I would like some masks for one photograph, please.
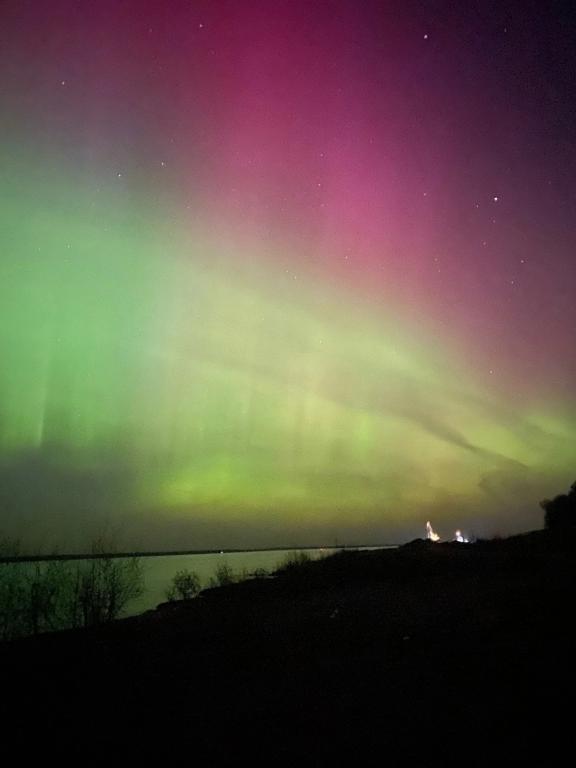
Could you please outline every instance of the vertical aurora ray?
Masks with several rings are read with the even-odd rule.
[[[569,481],[574,463],[574,307],[563,303],[564,287],[574,277],[563,228],[554,244],[547,233],[548,220],[520,211],[521,172],[504,182],[496,158],[465,187],[466,98],[456,110],[454,139],[442,139],[433,108],[417,104],[425,86],[452,104],[440,79],[445,66],[439,53],[421,51],[417,18],[381,14],[370,2],[362,14],[343,1],[334,17],[304,4],[280,2],[273,18],[259,2],[241,11],[233,3],[191,4],[107,4],[81,12],[62,0],[48,14],[28,3],[7,3],[4,30],[20,43],[6,46],[2,58],[11,78],[2,139],[11,159],[0,184],[0,475],[5,526],[25,536],[34,528],[46,539],[79,542],[88,522],[121,521],[130,537],[151,546],[195,546],[382,539],[419,533],[422,520],[475,526],[478,533],[538,525],[537,499]],[[511,200],[507,209],[492,193],[497,178]],[[375,20],[391,45],[384,51],[372,32]],[[428,118],[433,138],[423,143],[418,120]],[[557,252],[543,264],[537,249],[545,242]],[[19,50],[34,43],[34,56],[24,63]]]

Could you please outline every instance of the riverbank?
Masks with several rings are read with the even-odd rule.
[[[418,541],[397,550],[346,552],[291,568],[277,578],[256,579],[204,592],[197,600],[160,606],[157,610],[98,629],[62,632],[5,644],[1,649],[2,721],[9,744],[57,748],[64,755],[124,749],[133,755],[154,753],[168,757],[184,750],[191,761],[202,756],[204,766],[224,764],[249,754],[252,763],[283,762],[324,765],[388,763],[394,765],[492,765],[508,754],[518,757],[543,747],[549,760],[572,731],[563,724],[572,713],[561,701],[574,687],[573,658],[576,636],[572,621],[576,582],[574,542],[540,533],[485,543],[432,545]]]

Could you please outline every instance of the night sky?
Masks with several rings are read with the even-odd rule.
[[[576,18],[570,3],[377,0],[4,0],[0,8],[0,532],[22,538],[29,547],[80,549],[95,532],[111,525],[128,547],[161,548],[394,542],[422,535],[428,518],[446,539],[458,528],[475,535],[503,534],[542,526],[539,500],[565,490],[576,477]]]

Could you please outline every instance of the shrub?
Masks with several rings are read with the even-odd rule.
[[[67,563],[54,561],[49,563],[41,562],[34,563],[33,567],[28,566],[23,579],[23,599],[21,608],[22,612],[24,634],[37,634],[41,632],[60,628],[61,610],[66,591],[68,574]]]
[[[0,638],[7,639],[64,628],[71,625],[68,619],[68,603],[72,578],[72,570],[68,562],[59,561],[33,563],[25,562],[7,563],[0,565]]]
[[[92,559],[77,568],[73,583],[69,614],[73,625],[89,626],[114,620],[119,616],[129,601],[140,596],[143,591],[143,581],[142,566],[139,558],[114,558],[109,555]]]
[[[305,551],[299,550],[287,554],[280,563],[277,569],[277,573],[293,573],[306,566],[312,559],[309,553]]]
[[[0,639],[8,639],[58,629],[93,625],[112,620],[119,617],[129,601],[141,595],[143,588],[143,568],[140,558],[114,558],[101,538],[92,547],[93,558],[78,563],[62,560],[0,563]]]
[[[210,588],[229,586],[237,581],[236,577],[231,567],[226,563],[222,563],[216,568],[215,575],[210,580]]]
[[[0,568],[0,640],[6,640],[24,634],[22,610],[22,605],[24,604],[25,590],[24,572],[20,564],[14,563],[1,563]]]
[[[166,591],[166,596],[169,601],[184,600],[191,599],[197,596],[201,588],[201,583],[199,577],[195,572],[187,570],[182,570],[175,574],[169,587]]]

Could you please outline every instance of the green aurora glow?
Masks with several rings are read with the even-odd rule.
[[[476,523],[487,513],[487,495],[492,505],[510,502],[519,480],[533,490],[570,472],[576,428],[569,408],[550,411],[535,403],[512,402],[475,384],[448,341],[411,325],[396,306],[376,310],[351,291],[273,267],[254,249],[238,260],[238,245],[214,242],[201,233],[193,240],[182,225],[180,238],[147,216],[117,211],[111,203],[95,205],[52,183],[49,204],[43,194],[35,207],[31,189],[5,189],[2,198],[3,257],[0,266],[0,452],[6,472],[20,463],[28,469],[25,482],[38,486],[36,494],[16,489],[5,501],[15,529],[30,516],[17,507],[24,499],[40,508],[44,540],[68,509],[68,536],[77,541],[89,521],[122,520],[144,540],[151,520],[177,521],[179,537],[189,524],[191,546],[220,545],[230,525],[258,542],[324,540],[338,534],[356,539],[393,536],[395,530],[418,530],[425,514]],[[211,521],[200,542],[193,526],[196,519]],[[100,501],[81,498],[87,491],[100,495]],[[181,544],[168,534],[166,545]]]

